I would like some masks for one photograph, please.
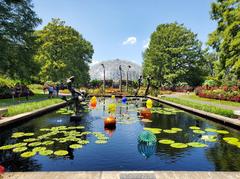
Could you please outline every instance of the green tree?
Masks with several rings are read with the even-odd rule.
[[[240,0],[218,0],[212,4],[211,18],[218,23],[217,29],[209,35],[208,44],[215,49],[219,56],[218,69],[220,70],[217,75],[219,79],[228,78],[232,78],[232,76],[236,76],[239,80],[240,76],[240,55],[239,57],[240,51]]]
[[[33,56],[35,52],[35,43],[34,45],[35,38],[34,33],[34,29],[41,21],[33,10],[33,6],[30,0],[0,0],[0,65],[0,73],[4,74],[13,78],[25,80],[30,80],[32,75],[36,74],[36,65],[33,60]]]
[[[144,60],[143,67],[143,73],[145,77],[151,75],[153,79],[153,84],[157,86],[161,86],[166,83],[169,86],[176,87],[176,84],[180,82],[185,82],[192,86],[195,86],[201,84],[203,77],[203,52],[201,48],[201,42],[197,39],[197,35],[192,32],[182,25],[175,23],[169,24],[162,24],[157,27],[156,31],[152,33],[149,46],[146,50],[143,55]]]
[[[41,81],[58,81],[63,80],[70,76],[74,75],[76,78],[76,82],[80,84],[84,84],[90,80],[89,73],[89,64],[91,61],[92,56],[94,52],[93,48],[90,42],[86,41],[78,31],[69,26],[66,26],[64,21],[62,21],[59,19],[54,19],[49,23],[42,30],[35,32],[38,37],[37,41],[39,48],[35,56],[35,60],[40,66],[40,71],[39,76]]]

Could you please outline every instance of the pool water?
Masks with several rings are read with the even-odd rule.
[[[59,142],[58,137],[63,134],[58,134],[39,140],[41,143],[45,140],[55,140],[54,144],[44,146],[51,151],[65,150],[69,153],[63,156],[55,155],[54,153],[47,156],[43,156],[38,153],[31,157],[26,158],[21,156],[22,153],[33,150],[33,147],[28,146],[26,151],[22,152],[13,152],[12,149],[6,150],[0,150],[0,165],[3,165],[7,171],[98,171],[127,170],[166,170],[177,171],[181,170],[188,171],[240,171],[240,149],[236,143],[232,144],[223,140],[224,137],[234,137],[240,139],[240,133],[235,130],[191,114],[186,112],[181,111],[159,103],[155,102],[152,115],[150,120],[143,120],[139,115],[139,110],[146,104],[143,99],[129,100],[127,104],[121,104],[121,100],[117,100],[117,110],[113,114],[117,119],[116,130],[110,130],[104,129],[104,119],[109,116],[108,109],[109,104],[113,102],[111,98],[99,98],[96,108],[85,112],[81,120],[74,119],[70,119],[70,115],[64,115],[53,112],[6,129],[1,129],[0,136],[0,146],[18,143],[22,143],[24,139],[37,137],[52,132],[51,128],[62,126],[68,131],[74,131],[78,133],[78,137],[90,143],[82,145],[82,148],[74,149],[68,147],[72,144],[77,144],[73,141],[67,141]],[[155,134],[157,141],[155,145],[149,145],[138,142],[138,137],[144,130],[144,128],[158,128],[163,129],[159,134]],[[175,148],[168,144],[164,144],[157,142],[162,139],[169,139],[179,143],[200,142],[208,146],[198,148],[189,146],[185,148]],[[17,132],[34,133],[34,136],[27,137],[11,138],[12,134]],[[228,131],[230,134],[221,134],[217,132],[208,132],[204,131],[207,128]],[[164,129],[179,128],[183,130],[176,133],[167,133],[163,131]],[[108,138],[107,143],[101,144],[95,143],[100,134],[104,139]],[[203,130],[204,134],[194,132],[189,126],[195,126]],[[203,138],[210,135],[216,136],[214,141],[207,141]],[[84,126],[84,130],[80,127],[75,129],[66,129],[69,126]],[[162,112],[165,108],[167,112]],[[45,132],[43,128],[47,128]]]

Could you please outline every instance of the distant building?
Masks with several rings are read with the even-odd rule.
[[[139,76],[142,74],[142,70],[141,66],[130,61],[115,59],[116,60],[112,60],[104,61],[100,62],[90,67],[90,76],[91,80],[103,80],[103,68],[101,64],[104,64],[105,68],[105,76],[106,80],[108,80],[119,81],[120,77],[120,74],[119,67],[121,64],[122,72],[122,79],[125,81],[127,77],[127,69],[128,71],[128,79],[129,81],[133,81],[138,80]],[[131,66],[131,68],[127,67],[130,66]]]

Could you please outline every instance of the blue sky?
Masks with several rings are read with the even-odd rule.
[[[43,22],[38,28],[39,30],[48,23],[53,18],[59,18],[67,22],[65,23],[71,26],[80,32],[83,36],[86,39],[92,43],[95,51],[93,58],[94,62],[99,61],[119,58],[120,59],[130,60],[136,63],[141,64],[143,60],[142,57],[142,53],[147,44],[151,34],[159,24],[175,22],[182,23],[194,32],[198,34],[198,37],[204,44],[207,40],[207,35],[216,28],[216,23],[211,20],[209,14],[211,3],[215,0],[117,0],[37,0],[33,0],[34,5],[34,9]]]

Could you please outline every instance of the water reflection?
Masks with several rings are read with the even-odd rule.
[[[69,116],[52,113],[13,127],[1,131],[0,146],[20,142],[22,140],[10,138],[13,132],[33,132],[38,136],[44,134],[38,130],[44,128],[49,128],[61,125],[72,126],[84,125],[86,127],[81,131],[95,131],[107,134],[110,138],[108,144],[99,145],[95,144],[96,137],[92,135],[88,135],[81,138],[91,141],[81,149],[72,149],[68,147],[75,142],[61,143],[56,143],[56,145],[46,147],[52,151],[61,150],[66,150],[69,152],[67,156],[61,157],[53,155],[48,156],[44,156],[37,155],[31,158],[21,158],[20,155],[11,151],[0,151],[0,163],[5,166],[8,171],[23,171],[58,170],[62,171],[71,170],[79,171],[84,170],[240,170],[240,162],[239,148],[225,143],[222,139],[223,136],[219,136],[217,142],[213,143],[208,143],[208,148],[191,148],[191,147],[180,149],[172,148],[168,145],[161,144],[157,142],[155,145],[138,144],[137,139],[138,135],[142,132],[144,127],[167,129],[174,127],[183,129],[183,131],[175,134],[170,134],[162,132],[160,134],[156,134],[157,140],[164,139],[174,140],[176,142],[186,143],[196,141],[201,142],[202,134],[197,134],[193,133],[189,126],[197,126],[202,129],[209,128],[225,129],[223,126],[184,112],[173,115],[167,115],[152,113],[151,122],[147,123],[139,120],[137,112],[141,106],[145,106],[144,100],[134,99],[129,99],[126,105],[119,103],[115,114],[119,123],[117,123],[116,129],[108,129],[104,128],[104,121],[105,117],[109,116],[107,109],[108,104],[112,102],[110,98],[99,98],[97,107],[89,112],[84,112],[82,117],[78,120],[71,120]],[[230,129],[226,129],[231,133],[227,136],[233,136],[239,138],[239,132]],[[155,105],[165,107],[167,106],[160,104]],[[208,135],[208,133],[202,135]]]
[[[139,143],[138,145],[138,149],[139,153],[145,157],[146,158],[148,158],[154,154],[155,154],[156,150],[156,144],[149,145],[145,143]]]

